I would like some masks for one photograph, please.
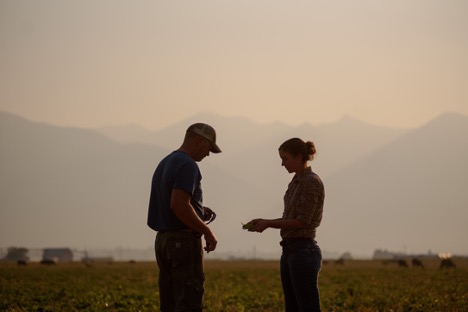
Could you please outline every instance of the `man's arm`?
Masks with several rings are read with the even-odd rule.
[[[205,250],[208,252],[215,250],[217,242],[216,238],[209,228],[198,216],[195,211],[190,202],[191,198],[191,194],[182,190],[178,189],[173,189],[171,197],[171,208],[179,220],[193,230],[203,235],[205,239],[206,243]]]

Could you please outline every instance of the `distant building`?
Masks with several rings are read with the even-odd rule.
[[[7,253],[7,255],[1,260],[12,261],[22,261],[26,262],[29,261],[28,250],[27,248],[17,247],[9,247]]]
[[[43,250],[43,253],[42,260],[51,260],[55,262],[69,262],[73,261],[73,252],[68,248],[47,248]]]

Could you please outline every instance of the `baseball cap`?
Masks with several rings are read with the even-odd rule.
[[[209,141],[211,145],[211,149],[210,151],[214,153],[220,153],[221,149],[217,146],[216,141],[216,133],[214,129],[214,128],[207,124],[203,123],[196,123],[194,124],[193,124],[188,128],[186,132],[191,132],[199,135],[203,137]]]

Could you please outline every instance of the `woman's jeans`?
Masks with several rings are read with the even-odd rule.
[[[318,276],[321,266],[322,255],[319,247],[314,240],[307,238],[295,238],[283,240],[281,243],[283,247],[283,251],[280,264],[282,285],[284,294],[286,312],[301,311],[320,311],[320,301],[318,285]]]

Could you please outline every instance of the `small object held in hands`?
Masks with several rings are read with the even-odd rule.
[[[245,224],[241,222],[243,230],[244,229],[249,230],[253,228],[254,226],[255,225],[251,222],[249,222]]]
[[[203,217],[203,221],[205,221],[207,225],[208,224],[212,222],[216,219],[216,214],[213,210],[208,207],[204,206],[203,208],[204,210]]]

